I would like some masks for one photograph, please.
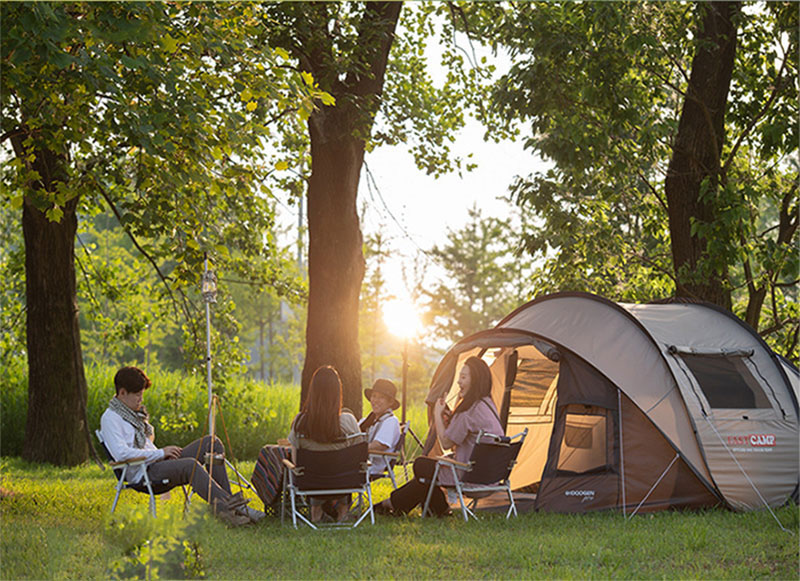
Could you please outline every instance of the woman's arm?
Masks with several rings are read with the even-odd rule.
[[[445,407],[445,402],[443,398],[436,401],[434,408],[434,422],[438,439],[440,444],[443,449],[450,449],[455,447],[457,443],[452,441],[445,436],[445,432],[446,428],[443,421],[442,412]]]

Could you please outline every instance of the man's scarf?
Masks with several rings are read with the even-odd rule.
[[[143,405],[139,411],[134,411],[114,396],[109,403],[109,408],[119,415],[127,422],[135,428],[134,446],[141,449],[145,447],[147,439],[154,434],[154,427],[148,422],[149,416]]]

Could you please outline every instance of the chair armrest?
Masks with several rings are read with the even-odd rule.
[[[436,461],[441,464],[448,464],[465,468],[470,468],[472,464],[460,462],[448,457],[439,456],[435,457]]]
[[[296,465],[292,463],[289,459],[284,458],[283,457],[282,462],[286,468],[287,467],[290,470],[294,470],[296,469]]]
[[[400,454],[396,452],[380,451],[369,451],[369,455],[381,456],[395,458],[399,458]]]
[[[146,457],[137,457],[131,458],[126,460],[110,462],[109,465],[112,466],[135,465],[143,463],[146,461]]]

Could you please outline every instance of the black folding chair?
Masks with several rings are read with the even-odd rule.
[[[128,468],[145,464],[145,457],[133,458],[123,461],[115,461],[105,443],[100,430],[96,430],[95,434],[108,460],[117,480],[115,487],[116,493],[111,509],[112,515],[115,510],[122,490],[130,489],[140,493],[147,493],[149,497],[149,504],[151,515],[156,517],[156,505],[155,496],[166,493],[179,485],[172,483],[168,479],[152,482],[149,477],[147,470],[144,471],[144,481],[137,483],[126,482]],[[189,496],[184,486],[181,486],[187,505],[189,501]]]
[[[308,501],[309,497],[351,495],[349,494],[365,495],[368,501],[358,517],[353,523],[330,523],[334,526],[355,528],[368,516],[374,525],[373,505],[368,472],[368,444],[363,440],[339,450],[316,451],[304,449],[297,449],[296,463],[284,458],[284,482],[281,514],[283,523],[286,498],[289,498],[293,526],[297,528],[298,518],[315,530],[321,523],[312,523],[300,510],[300,501]]]
[[[507,493],[510,505],[505,518],[509,518],[512,513],[516,516],[517,511],[510,483],[509,477],[528,431],[527,427],[524,431],[511,437],[493,435],[480,431],[468,465],[446,457],[438,457],[434,474],[431,480],[422,513],[423,517],[427,514],[434,485],[456,490],[465,522],[469,520],[468,515],[476,519],[475,510],[479,499],[498,491],[503,491]],[[454,484],[446,485],[436,482],[442,469],[451,471]],[[464,495],[473,500],[468,507],[464,500]],[[459,468],[465,471],[459,478]]]

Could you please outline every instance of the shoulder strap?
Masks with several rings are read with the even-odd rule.
[[[484,402],[494,415],[497,419],[502,428],[502,421],[499,416],[494,406],[490,405],[488,401],[485,400],[488,398],[482,398],[480,401]]]

